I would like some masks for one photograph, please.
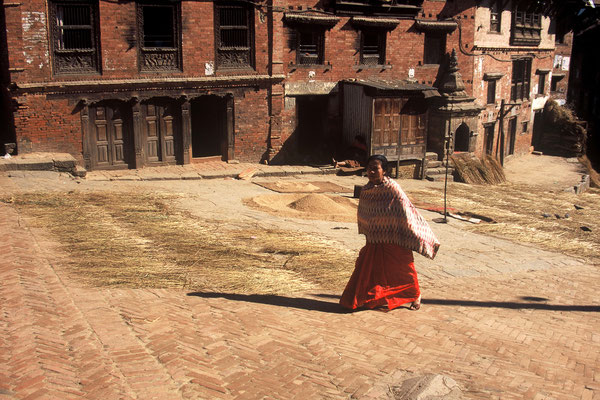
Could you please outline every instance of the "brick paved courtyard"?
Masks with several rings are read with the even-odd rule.
[[[156,289],[86,288],[66,273],[57,244],[43,232],[32,228],[12,205],[0,203],[0,247],[3,260],[0,264],[0,399],[69,399],[73,398],[114,399],[308,399],[387,398],[388,388],[416,375],[441,374],[457,381],[466,399],[600,399],[600,275],[597,268],[567,257],[471,233],[458,239],[474,244],[470,254],[468,243],[456,247],[457,255],[448,251],[433,263],[416,260],[425,295],[422,309],[416,313],[405,309],[344,313],[337,305],[339,293],[315,292],[281,296],[266,296]],[[456,236],[456,231],[439,232],[446,244]],[[484,244],[494,252],[482,252]]]

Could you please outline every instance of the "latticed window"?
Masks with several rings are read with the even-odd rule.
[[[512,43],[518,45],[539,45],[541,41],[541,14],[530,13],[523,11],[515,10],[513,13],[512,38]]]
[[[314,30],[302,30],[297,33],[297,64],[302,65],[319,65],[324,63],[324,31],[320,29],[316,29]]]
[[[425,34],[424,57],[424,64],[441,64],[442,61],[445,54],[446,42],[446,34],[442,33],[432,32],[428,32]]]
[[[385,54],[386,36],[385,31],[375,30],[361,30],[361,64],[370,65],[381,65],[385,64]]]
[[[501,17],[502,9],[500,4],[501,0],[492,0],[490,7],[490,32],[501,32]]]
[[[521,100],[529,98],[531,71],[531,59],[526,59],[513,60],[513,63],[511,87],[511,100]]]
[[[253,33],[254,21],[254,11],[252,7],[244,3],[215,3],[215,12],[217,60],[217,67],[222,68],[236,68],[253,67],[254,61],[254,37]]]
[[[58,74],[81,73],[88,73],[99,72],[99,41],[97,37],[97,18],[98,12],[97,1],[78,1],[74,2],[50,2],[50,8],[52,23],[53,71]]]
[[[181,69],[181,57],[179,31],[179,3],[175,3],[171,2],[167,3],[153,2],[155,3],[138,3],[137,13],[138,11],[139,52],[140,70],[146,72],[151,72],[172,71]]]

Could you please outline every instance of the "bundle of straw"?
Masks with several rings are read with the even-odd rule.
[[[502,167],[496,159],[486,155],[482,160],[470,154],[456,154],[450,157],[455,170],[455,177],[457,181],[472,184],[497,184],[505,182],[506,180]]]

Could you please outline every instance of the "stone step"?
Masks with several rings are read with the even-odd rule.
[[[446,167],[444,166],[445,167],[433,168],[427,168],[427,175],[433,175],[442,174],[442,175],[446,173]],[[453,174],[454,170],[454,168],[452,167],[448,167],[448,174],[451,175]]]
[[[446,179],[445,175],[437,175],[439,174],[429,175],[429,173],[426,177],[427,180],[436,182],[441,181],[443,182]],[[449,183],[454,181],[454,176],[449,174],[447,178]]]
[[[428,160],[432,161],[436,161],[438,160],[438,156],[437,153],[433,152],[426,152],[425,158]]]
[[[427,168],[437,168],[441,166],[442,166],[442,161],[428,161],[427,164]]]

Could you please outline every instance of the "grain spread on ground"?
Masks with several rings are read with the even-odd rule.
[[[344,196],[319,194],[299,194],[270,194],[258,196],[244,201],[247,206],[276,215],[290,217],[294,217],[306,219],[315,219],[342,222],[356,222],[356,213],[358,200]]]

